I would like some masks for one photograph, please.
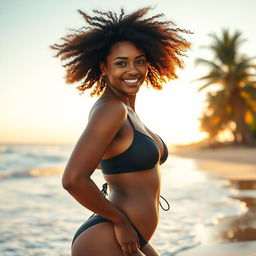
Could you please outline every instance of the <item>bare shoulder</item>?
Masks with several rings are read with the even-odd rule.
[[[87,176],[89,177],[98,165],[108,147],[122,126],[127,115],[127,110],[125,104],[117,100],[106,99],[99,101],[93,106],[89,116],[89,119],[86,127],[79,139],[72,153],[66,168],[65,171],[65,176],[68,180],[70,175],[81,177]]]
[[[121,123],[126,119],[127,113],[127,108],[125,104],[123,102],[116,99],[110,98],[101,98],[94,104],[90,112],[89,117],[88,124],[92,123],[96,124],[95,125],[99,123],[104,124],[104,126],[113,124],[117,123]]]

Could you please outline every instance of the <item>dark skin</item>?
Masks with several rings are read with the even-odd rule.
[[[163,155],[163,145],[159,138],[142,123],[135,111],[135,105],[136,95],[145,79],[148,71],[148,65],[145,54],[131,42],[123,41],[113,45],[110,53],[105,62],[100,64],[101,74],[107,78],[107,86],[104,92],[91,109],[87,126],[76,145],[65,169],[63,177],[63,185],[74,198],[85,207],[111,221],[111,223],[100,223],[83,232],[75,241],[72,250],[72,256],[98,255],[111,256],[141,255],[154,256],[159,255],[150,242],[140,251],[138,237],[131,223],[135,225],[147,242],[154,233],[158,220],[158,207],[160,188],[160,171],[158,166],[151,169],[138,172],[124,173],[103,176],[109,185],[110,191],[109,199],[104,198],[95,184],[90,177],[102,159],[107,159],[119,155],[127,149],[133,140],[133,129],[126,115],[129,115],[136,130],[140,131],[154,139],[158,146],[160,155]]]

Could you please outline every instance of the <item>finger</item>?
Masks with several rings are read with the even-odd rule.
[[[138,252],[139,248],[137,241],[136,241],[131,244],[133,252],[132,250],[132,253],[134,253]]]
[[[130,254],[135,253],[133,245],[133,243],[129,243],[128,245],[127,243],[127,250],[128,254]]]
[[[133,249],[133,253],[136,253],[137,252],[139,247],[138,246],[137,242],[134,242],[132,245]]]
[[[121,246],[122,251],[123,255],[124,256],[128,256],[127,246],[125,245],[123,246]]]
[[[137,239],[137,248],[140,249],[141,248],[140,243],[139,239],[138,241]]]

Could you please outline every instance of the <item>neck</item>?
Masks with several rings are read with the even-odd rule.
[[[123,102],[124,102],[124,104],[133,109],[134,112],[135,110],[135,106],[136,94],[134,95],[127,95],[123,94],[118,91],[111,88],[107,86],[102,96],[113,96],[119,99]]]

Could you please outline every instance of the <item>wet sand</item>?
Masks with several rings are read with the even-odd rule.
[[[256,256],[256,191],[256,148],[231,148],[201,149],[187,146],[189,147],[178,147],[173,149],[172,154],[177,155],[175,156],[194,159],[198,169],[202,171],[206,171],[218,176],[219,178],[228,180],[230,188],[240,191],[253,191],[253,194],[248,194],[238,193],[238,196],[231,197],[236,200],[240,200],[249,209],[246,213],[240,216],[234,216],[218,219],[214,226],[203,226],[197,231],[202,243],[200,246],[177,254],[179,256],[210,256],[214,255],[223,256],[240,256],[244,255],[249,256]]]
[[[177,254],[180,256],[217,256],[215,255],[222,256],[255,256],[256,254],[256,242],[241,242],[239,243],[220,244],[214,245],[203,245],[193,249]]]
[[[227,148],[205,149],[199,149],[195,147],[189,146],[179,146],[181,147],[176,147],[170,152],[173,154],[182,157],[194,159],[199,169],[203,171],[207,171],[215,174],[222,178],[226,179],[235,180],[256,180],[256,148],[250,148],[240,147],[236,148],[232,147]]]

